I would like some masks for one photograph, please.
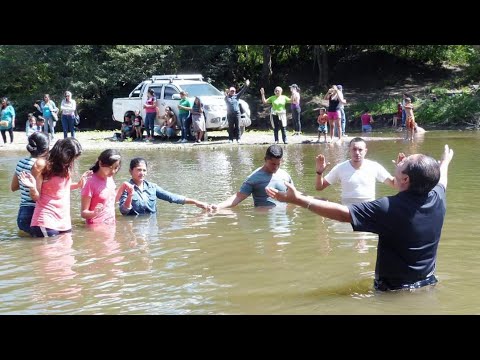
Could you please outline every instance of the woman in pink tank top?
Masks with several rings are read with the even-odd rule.
[[[90,170],[85,172],[77,183],[72,183],[72,173],[74,162],[82,154],[82,148],[77,139],[70,137],[57,141],[50,151],[48,155],[45,168],[40,176],[35,179],[31,174],[24,172],[20,174],[19,179],[25,186],[29,188],[30,196],[36,203],[31,225],[31,235],[34,237],[48,237],[71,231],[70,200],[70,191],[78,188],[82,188],[88,175],[92,173]]]

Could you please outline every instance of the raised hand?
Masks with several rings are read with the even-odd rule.
[[[453,157],[454,153],[452,149],[451,150],[447,144],[444,147],[444,153],[442,154],[441,161],[439,162],[444,163],[449,163]]]
[[[330,165],[330,162],[327,162],[325,156],[322,154],[318,154],[315,159],[316,163],[316,172],[321,173],[323,173],[327,167],[328,166]]]
[[[407,156],[403,153],[399,153],[397,157],[397,160],[392,160],[392,164],[393,162],[397,167]]]

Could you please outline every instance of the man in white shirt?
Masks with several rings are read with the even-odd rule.
[[[359,137],[354,137],[349,144],[350,159],[338,164],[323,178],[323,172],[330,163],[327,163],[324,155],[320,154],[316,157],[316,190],[320,191],[332,184],[340,183],[342,188],[341,194],[342,204],[347,205],[354,204],[366,201],[371,201],[375,199],[375,184],[377,180],[394,188],[394,177],[381,165],[377,162],[365,159],[368,149],[365,141]]]

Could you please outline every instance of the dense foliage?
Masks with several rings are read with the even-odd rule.
[[[457,79],[458,86],[468,83],[469,79],[477,77],[480,72],[477,49],[473,46],[431,45],[231,45],[0,45],[0,66],[4,75],[0,84],[0,95],[9,97],[13,103],[20,119],[26,119],[26,114],[34,110],[32,104],[47,92],[55,102],[59,103],[65,90],[71,90],[79,105],[83,125],[93,128],[108,128],[114,125],[111,119],[111,102],[114,97],[125,96],[141,81],[155,74],[180,73],[201,73],[220,89],[243,82],[248,77],[252,82],[252,94],[257,94],[259,88],[301,80],[307,93],[323,92],[329,82],[337,77],[339,72],[346,71],[351,60],[367,52],[382,52],[396,58],[436,66],[448,63],[467,67],[466,78]],[[454,106],[458,98],[447,98],[436,103],[432,103],[425,107],[424,116],[430,116],[438,105],[441,112],[447,111],[443,107]],[[396,82],[390,70],[376,65],[374,69],[382,80]],[[394,101],[375,104],[368,104],[373,111],[394,111]],[[477,106],[471,105],[478,99],[474,96],[463,109],[478,111]],[[457,118],[463,121],[468,115]],[[252,103],[252,109],[257,109]]]

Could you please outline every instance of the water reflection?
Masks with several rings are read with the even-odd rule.
[[[431,154],[437,158],[446,142],[456,151],[449,175],[448,208],[438,254],[437,271],[439,282],[430,292],[391,294],[375,293],[372,288],[376,255],[377,235],[353,232],[350,225],[327,220],[302,208],[291,206],[264,211],[255,209],[251,197],[233,209],[225,209],[213,215],[194,207],[158,202],[158,213],[153,216],[125,217],[118,214],[116,228],[94,229],[86,226],[80,216],[80,196],[72,192],[72,210],[73,232],[66,237],[41,240],[19,237],[16,222],[18,195],[7,191],[0,192],[2,207],[0,213],[0,313],[39,314],[431,314],[469,314],[478,312],[480,245],[477,241],[480,225],[478,221],[480,195],[477,191],[477,156],[473,150],[480,142],[480,134],[453,132],[427,132],[423,140],[407,142],[400,138],[370,141],[368,158],[379,162],[392,172],[397,152]],[[148,151],[144,154],[149,162],[149,175],[154,182],[168,185],[169,190],[214,203],[237,191],[246,177],[263,161],[267,145],[208,148],[198,147],[191,150]],[[340,199],[340,187],[330,187],[319,193],[314,190],[315,175],[314,160],[318,153],[324,153],[332,165],[348,158],[348,141],[343,144],[286,145],[283,168],[291,175],[297,188],[311,195],[321,195],[335,201]],[[6,184],[10,182],[16,163],[23,153],[6,152],[0,159],[0,179]],[[99,156],[95,150],[82,155],[77,172],[82,173]],[[129,179],[128,167],[123,167],[116,176],[117,183]],[[382,196],[396,193],[392,189],[378,184],[377,195]],[[136,151],[121,151],[126,161],[138,155]]]
[[[72,246],[73,244],[72,233],[65,233],[56,237],[44,239],[40,241],[36,240],[32,240],[32,248],[35,267],[33,267],[34,273],[38,279],[35,283],[33,290],[33,302],[45,302],[55,300],[64,300],[73,299],[81,296],[82,287],[76,280],[77,273],[74,268],[76,262],[75,251]]]

